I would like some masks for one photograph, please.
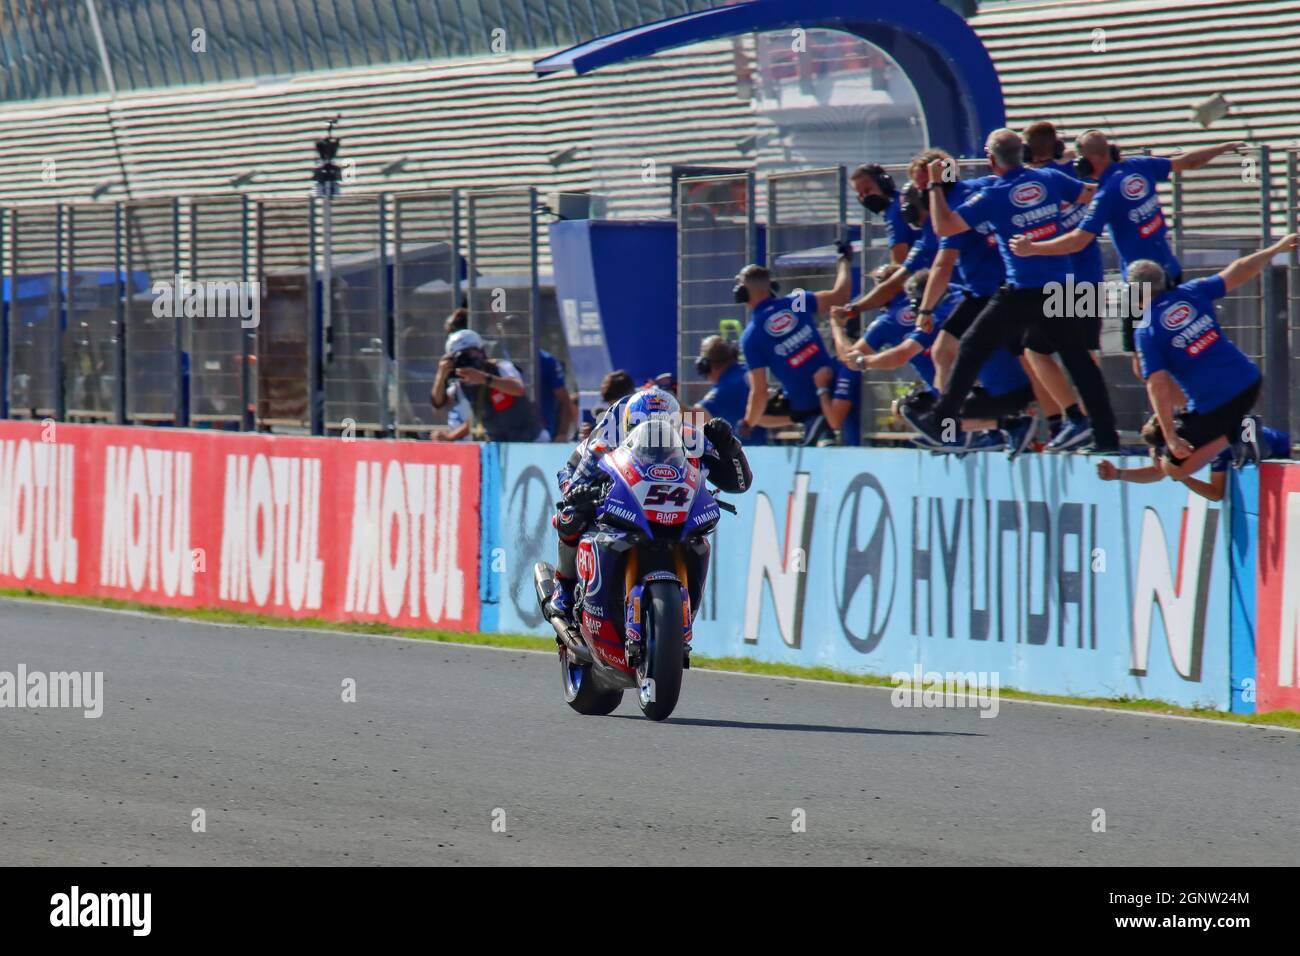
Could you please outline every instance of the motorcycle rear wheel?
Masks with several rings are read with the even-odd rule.
[[[622,701],[623,691],[618,689],[609,690],[598,686],[592,674],[592,664],[573,661],[566,649],[561,648],[559,654],[562,682],[566,702],[573,709],[583,715],[603,716],[612,713]]]
[[[651,581],[646,587],[643,602],[645,617],[643,627],[644,661],[637,671],[638,683],[638,703],[644,715],[653,721],[662,721],[671,715],[679,699],[682,680],[684,652],[684,610],[680,588],[675,580]]]

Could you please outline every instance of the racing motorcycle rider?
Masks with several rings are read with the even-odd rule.
[[[678,432],[689,459],[701,469],[703,476],[724,492],[742,493],[752,484],[752,473],[740,442],[725,419],[711,418],[698,433],[692,425],[683,425],[680,406],[674,395],[653,385],[626,396],[611,406],[585,441],[579,444],[557,477],[562,497],[552,522],[559,536],[555,588],[550,599],[548,618],[557,614],[572,623],[578,543],[591,522],[605,488],[599,462],[604,455],[614,450],[637,425],[652,420]]]

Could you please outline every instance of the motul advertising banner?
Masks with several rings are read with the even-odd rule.
[[[1257,686],[1257,708],[1260,712],[1282,709],[1300,710],[1300,466],[1276,464],[1261,465],[1259,480],[1259,521],[1256,634]]]
[[[402,626],[468,630],[478,627],[479,447],[396,441],[365,441],[0,421],[0,587],[125,599],[154,605],[221,607],[279,616],[386,622]]]

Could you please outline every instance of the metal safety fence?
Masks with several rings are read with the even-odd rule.
[[[325,429],[330,430],[355,430],[385,434],[391,427],[388,403],[391,347],[386,284],[386,226],[383,195],[338,197],[330,203],[329,248],[330,262],[324,269],[329,277],[329,310],[324,329],[323,388]],[[325,228],[322,215],[316,220]]]
[[[684,406],[696,405],[710,387],[693,364],[704,339],[714,334],[738,342],[747,317],[744,306],[735,302],[732,290],[736,274],[745,264],[758,261],[754,188],[754,173],[681,178],[677,184],[678,262],[678,376],[680,398]]]
[[[188,199],[22,206],[1,211],[0,253],[5,279],[3,402],[8,417],[215,427],[322,433],[355,429],[373,434],[427,434],[445,425],[447,414],[430,408],[429,390],[445,348],[445,317],[462,306],[493,358],[511,360],[537,395],[539,350],[565,355],[567,331],[557,311],[542,197],[531,187],[494,190],[356,194],[334,199],[254,200],[239,194]],[[836,239],[857,240],[858,294],[871,269],[891,256],[883,220],[860,210],[843,166],[771,174],[760,197],[751,171],[682,176],[677,183],[677,372],[682,403],[695,405],[710,386],[693,363],[709,334],[738,341],[748,317],[731,293],[736,272],[748,262],[765,262],[785,288],[826,289],[833,283]],[[1300,225],[1300,148],[1276,154],[1263,148],[1225,156],[1161,185],[1161,200],[1186,279],[1208,274],[1278,238],[1279,222],[1292,232]],[[1259,410],[1279,428],[1300,417],[1300,267],[1295,254],[1221,303],[1221,321],[1230,338],[1264,367],[1266,384]],[[1120,346],[1124,314],[1105,317],[1101,360],[1123,430],[1138,429],[1149,403]],[[902,370],[864,375],[862,423],[867,433],[901,429],[888,408],[912,376]],[[1122,281],[1116,254],[1101,237],[1107,282]],[[983,161],[963,160],[963,178],[986,174]],[[908,172],[902,164],[885,167],[902,189]]]
[[[466,196],[466,236],[467,270],[465,300],[469,313],[469,327],[481,335],[492,357],[510,361],[521,373],[527,390],[532,393],[537,382],[538,328],[542,320],[540,244],[537,190],[529,188],[469,192]]]
[[[394,199],[392,212],[394,359],[394,394],[395,430],[400,433],[426,433],[446,423],[446,412],[433,409],[429,399],[431,384],[436,378],[438,361],[445,351],[446,332],[438,317],[448,316],[461,305],[461,195],[454,190],[398,194]]]

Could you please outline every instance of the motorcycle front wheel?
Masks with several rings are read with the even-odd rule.
[[[684,610],[680,587],[675,580],[651,581],[646,587],[643,598],[644,613],[643,636],[645,651],[643,662],[638,668],[638,703],[644,715],[651,720],[662,721],[671,715],[678,701],[682,682],[684,650]]]

